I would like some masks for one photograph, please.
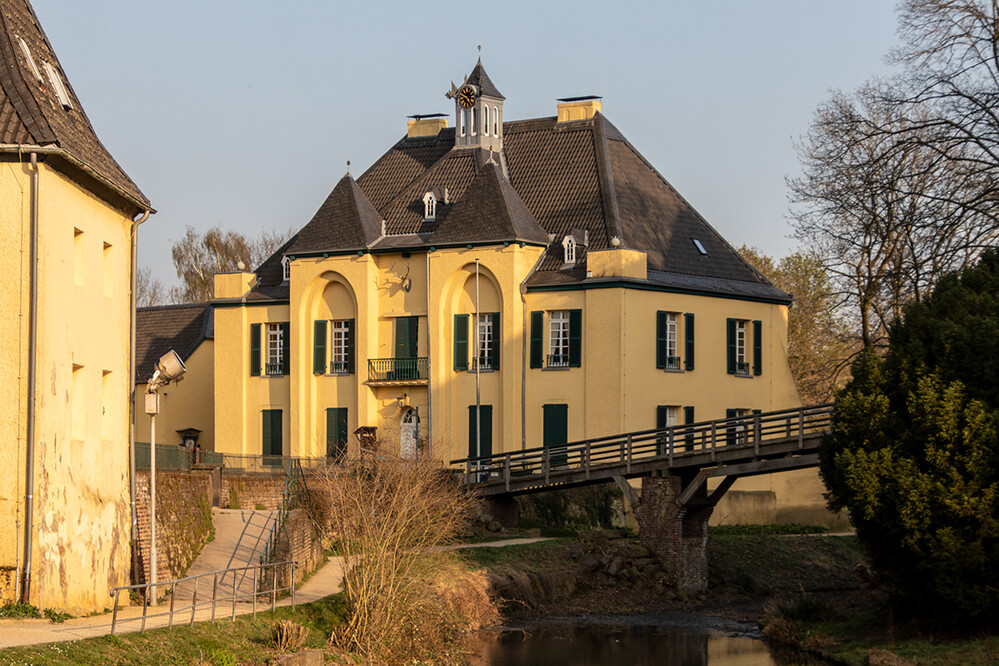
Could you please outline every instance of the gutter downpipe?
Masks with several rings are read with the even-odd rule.
[[[28,603],[30,598],[33,540],[33,506],[35,423],[37,331],[37,307],[39,198],[39,168],[36,151],[29,154],[32,170],[31,185],[32,183],[30,220],[31,228],[30,248],[29,317],[29,350],[26,461],[24,563],[21,602]]]
[[[521,392],[521,438],[522,450],[526,449],[526,390],[527,368],[527,351],[529,343],[528,334],[528,325],[526,295],[528,281],[538,269],[547,254],[548,248],[547,246],[520,284],[520,295],[522,302],[522,353]]]
[[[430,329],[430,324],[432,320],[431,311],[431,306],[430,251],[425,254],[426,260],[426,287],[427,309],[427,359],[428,363],[427,398],[427,421],[426,432],[427,442],[426,446],[428,459],[432,459],[432,452],[433,448],[432,437],[432,366],[431,362],[432,352],[432,339]]]
[[[135,293],[137,266],[137,235],[138,227],[150,216],[150,212],[147,208],[142,214],[141,218],[132,221],[130,238],[131,252],[130,295],[130,386],[129,415],[129,481],[131,526],[132,582],[137,584],[139,571],[138,550],[138,532],[136,475],[135,436],[135,423],[136,419],[135,408],[136,361],[135,357],[136,345],[136,297]]]

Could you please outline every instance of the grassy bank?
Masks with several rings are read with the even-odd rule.
[[[319,601],[299,606],[293,611],[289,608],[279,608],[272,612],[258,613],[257,617],[242,616],[232,620],[197,623],[193,628],[183,627],[151,630],[141,634],[135,633],[20,648],[10,648],[0,651],[0,664],[64,665],[75,664],[210,664],[218,666],[241,664],[266,664],[271,658],[282,654],[273,640],[275,625],[281,620],[289,620],[301,624],[307,631],[302,647],[324,649],[332,627],[342,623],[345,615],[341,595],[336,595]]]

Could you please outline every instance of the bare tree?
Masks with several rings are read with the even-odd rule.
[[[153,276],[150,268],[146,267],[137,268],[135,286],[136,307],[156,306],[165,304],[167,299],[167,291],[162,282]]]
[[[807,252],[797,251],[776,262],[755,248],[743,246],[738,252],[776,286],[795,297],[788,315],[788,361],[803,404],[819,404],[831,401],[835,389],[843,385],[848,378],[848,366],[858,346],[851,342],[848,328],[838,312],[836,297],[820,257]]]
[[[169,291],[172,302],[203,302],[212,299],[214,274],[239,270],[241,263],[244,270],[252,270],[277,250],[291,236],[291,232],[264,231],[258,238],[250,239],[237,231],[223,231],[220,227],[215,227],[202,234],[187,226],[185,236],[172,247],[173,264],[182,283]]]
[[[955,193],[969,186],[968,175],[955,170],[952,163],[930,146],[931,138],[925,124],[930,114],[892,100],[884,86],[870,86],[851,96],[838,93],[818,108],[806,140],[797,146],[804,174],[788,181],[796,237],[822,260],[830,275],[834,291],[851,320],[863,347],[868,348],[882,343],[888,325],[900,315],[903,304],[922,298],[941,274],[971,264],[985,245],[995,239],[995,228],[987,217],[963,204]]]

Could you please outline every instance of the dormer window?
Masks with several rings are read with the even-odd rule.
[[[428,192],[423,196],[424,208],[424,219],[427,221],[434,221],[436,218],[437,199],[433,192]]]
[[[42,76],[37,67],[26,42],[22,37],[18,37],[20,47],[33,73],[40,83],[43,81]]]
[[[574,265],[576,261],[576,243],[575,239],[572,235],[568,235],[563,239],[564,257],[564,264]]]
[[[49,79],[53,89],[62,107],[67,110],[72,108],[72,104],[67,91],[57,70],[49,63],[43,61],[43,66]]]
[[[286,282],[290,280],[290,259],[288,256],[284,256],[281,261],[282,269],[282,279]]]

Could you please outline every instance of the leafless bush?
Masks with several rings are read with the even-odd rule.
[[[290,620],[281,620],[274,625],[272,632],[272,640],[279,651],[283,652],[287,651],[296,652],[301,648],[309,634],[309,630],[300,624]]]
[[[316,525],[344,559],[344,593],[350,612],[349,621],[331,636],[331,643],[340,648],[358,652],[382,663],[432,657],[436,663],[445,663],[463,634],[482,623],[496,620],[496,612],[488,597],[486,575],[469,571],[454,554],[440,550],[457,536],[473,504],[473,498],[462,492],[449,475],[433,462],[372,457],[342,465],[332,465],[310,485],[313,495],[310,505]]]

